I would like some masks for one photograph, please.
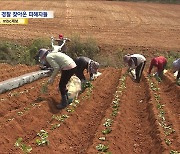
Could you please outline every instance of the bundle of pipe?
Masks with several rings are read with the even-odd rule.
[[[0,94],[13,89],[16,88],[17,88],[25,84],[30,83],[41,78],[49,76],[50,72],[50,70],[42,70],[38,71],[29,73],[13,78],[0,82]]]

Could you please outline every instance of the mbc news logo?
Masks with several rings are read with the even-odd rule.
[[[0,20],[0,24],[28,24],[28,19],[22,19],[24,18],[20,19],[10,19],[6,18],[6,19],[1,18]]]

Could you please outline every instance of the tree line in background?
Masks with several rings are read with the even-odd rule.
[[[140,2],[151,2],[164,3],[169,3],[180,4],[180,0],[115,0],[116,1],[125,1],[129,2],[127,1]],[[110,0],[113,1],[114,1],[114,0]]]

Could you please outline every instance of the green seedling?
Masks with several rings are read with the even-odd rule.
[[[20,116],[23,115],[23,112],[18,112],[16,113]]]
[[[18,147],[22,150],[23,150],[24,153],[27,154],[25,153],[30,153],[32,151],[32,147],[30,146],[25,145],[22,141],[23,139],[22,138],[18,138],[16,142],[15,141],[15,146]]]
[[[115,117],[117,116],[118,112],[118,108],[117,108],[113,109],[113,110],[111,115]]]
[[[101,132],[105,135],[106,134],[108,134],[112,131],[111,128],[107,127],[109,128],[107,128]]]
[[[60,124],[52,124],[51,130],[53,130],[60,127]]]
[[[70,112],[74,112],[74,109],[68,108],[66,108],[66,111],[70,113]]]
[[[180,154],[180,152],[173,150],[172,151],[171,149],[170,154]]]
[[[39,96],[38,96],[36,100],[38,102],[44,101],[43,100],[43,98]]]
[[[81,102],[77,99],[75,99],[74,102],[75,104],[79,104]]]
[[[98,144],[96,147],[97,150],[103,152],[107,152],[108,148],[109,147],[103,144]]]
[[[171,140],[169,139],[165,139],[165,142],[168,146],[172,144]]]
[[[73,103],[70,104],[70,107],[71,105],[74,109],[75,108],[77,107],[77,104],[73,102]]]
[[[175,132],[176,131],[172,128],[170,127],[172,126],[164,126],[165,131],[164,131],[166,136],[167,136]]]
[[[24,107],[24,111],[27,111],[31,108],[26,107]]]
[[[16,118],[11,118],[7,119],[7,122],[9,122],[15,119]]]
[[[52,119],[56,119],[55,120],[63,122],[65,119],[69,117],[68,115],[64,115],[58,116],[54,115],[53,114]]]
[[[157,105],[158,110],[159,109],[163,109],[164,105],[163,105],[159,103]]]
[[[113,120],[111,119],[106,119],[106,121],[103,125],[106,127],[111,127],[111,126],[113,122]]]
[[[155,79],[159,82],[162,82],[162,79],[160,77],[156,76],[155,75]]]
[[[180,86],[180,79],[176,81],[176,83],[179,87]]]
[[[99,137],[99,140],[104,141],[107,139],[104,137]]]
[[[160,95],[159,95],[156,93],[154,93],[154,96],[156,101],[160,100]]]
[[[40,104],[36,103],[31,103],[32,108],[33,107],[38,106],[42,106]]]
[[[43,94],[48,92],[48,83],[43,83],[41,87],[41,93],[43,93]]]
[[[40,139],[36,139],[36,144],[39,146],[49,145],[49,141],[47,140],[48,136],[48,132],[44,130],[40,130],[40,133],[36,133],[38,134],[36,135],[40,137]]]
[[[83,92],[86,88],[88,88],[92,89],[93,87],[92,83],[90,81],[86,81],[82,83],[81,88]]]

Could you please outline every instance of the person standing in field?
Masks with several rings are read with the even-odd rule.
[[[49,52],[51,53],[46,52],[40,55],[40,61],[46,61],[53,69],[53,70],[52,74],[47,83],[48,84],[52,84],[59,71],[61,71],[61,77],[59,83],[59,88],[61,95],[62,98],[61,103],[60,102],[57,106],[58,109],[62,109],[66,107],[68,104],[68,89],[67,91],[66,86],[72,75],[73,76],[75,74],[76,70],[76,64],[73,60],[72,58],[65,54],[61,52]]]
[[[180,58],[176,60],[175,60],[172,65],[172,70],[174,74],[177,70],[178,73],[176,79],[178,81],[180,77]]]
[[[67,52],[67,48],[66,41],[68,42],[71,40],[67,38],[64,38],[63,34],[59,34],[59,39],[54,40],[58,43],[58,46],[61,46],[61,50],[58,51],[65,53]],[[52,46],[54,46],[53,42],[52,41]]]
[[[155,67],[157,68],[157,72],[154,74],[161,79],[162,79],[164,70],[167,63],[167,61],[165,57],[161,56],[157,57],[156,57],[152,59],[150,65],[148,73],[150,76],[152,68]]]
[[[146,59],[143,55],[139,54],[131,54],[133,55],[128,54],[124,56],[123,59],[125,63],[127,63],[129,68],[128,69],[128,73],[129,71],[132,75],[132,72],[131,72],[134,68],[135,70],[135,76],[133,78],[135,82],[139,83],[141,79],[142,73],[144,69],[146,63]]]
[[[77,67],[75,75],[80,79],[82,83],[86,80],[86,78],[84,74],[84,70],[88,70],[87,71],[88,74],[89,72],[90,80],[93,80],[93,76],[95,73],[96,75],[99,67],[99,63],[87,57],[81,56],[82,57],[78,57],[74,59],[75,63],[76,63]]]

